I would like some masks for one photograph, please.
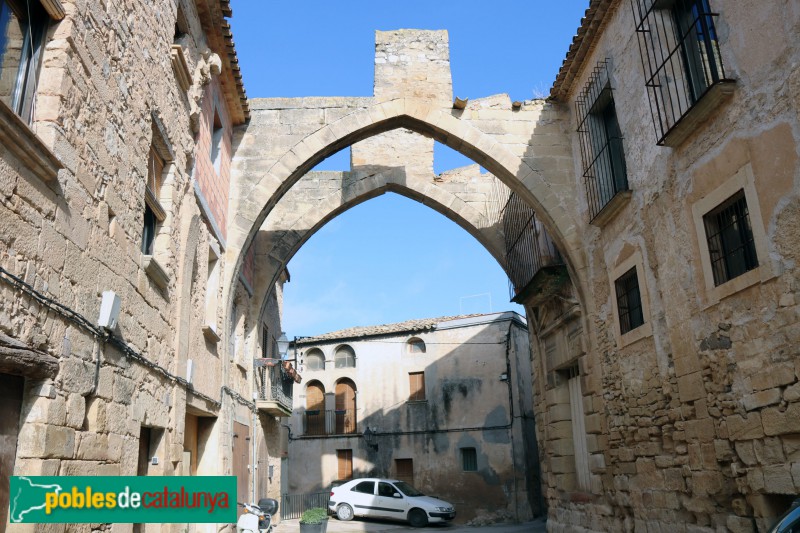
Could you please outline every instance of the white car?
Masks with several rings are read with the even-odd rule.
[[[347,521],[359,516],[406,520],[414,527],[423,527],[429,523],[446,522],[455,518],[455,508],[449,503],[423,494],[404,481],[373,478],[360,478],[352,480],[332,489],[330,495],[329,510],[336,514],[338,520]]]

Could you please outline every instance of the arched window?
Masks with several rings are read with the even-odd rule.
[[[309,435],[321,435],[325,434],[325,390],[323,385],[318,381],[311,381],[306,388],[306,410],[304,416],[304,434]]]
[[[307,352],[305,357],[305,361],[307,370],[325,370],[325,360],[324,355],[321,350],[317,349],[312,349]]]
[[[348,434],[356,432],[356,388],[354,382],[348,379],[342,379],[336,383],[335,396],[336,409],[335,413],[336,423],[336,434]]]
[[[426,353],[426,346],[423,340],[419,338],[415,337],[408,340],[406,346],[407,352],[411,354],[415,354]]]
[[[347,345],[343,345],[336,349],[334,361],[335,361],[335,368],[344,368],[355,367],[355,354],[353,349]]]

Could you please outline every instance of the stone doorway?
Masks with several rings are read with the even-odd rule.
[[[0,533],[5,533],[9,507],[9,486],[11,474],[13,476],[19,429],[19,424],[24,384],[24,378],[7,374],[0,374]]]

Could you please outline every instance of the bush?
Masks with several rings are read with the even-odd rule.
[[[300,522],[302,524],[318,524],[328,519],[327,509],[322,508],[313,508],[305,511],[302,515]]]

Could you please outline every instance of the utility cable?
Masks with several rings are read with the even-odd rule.
[[[97,338],[115,347],[126,356],[144,366],[155,371],[172,382],[180,385],[192,394],[217,406],[221,406],[221,401],[216,400],[194,389],[193,385],[185,379],[173,374],[163,367],[146,358],[113,333],[107,332],[92,323],[79,313],[53,299],[46,296],[38,291],[32,286],[0,266],[0,278],[16,289],[28,295],[45,307],[59,314],[71,322],[79,326]],[[229,391],[237,396],[242,397],[233,391]],[[223,391],[228,387],[222,387]]]

